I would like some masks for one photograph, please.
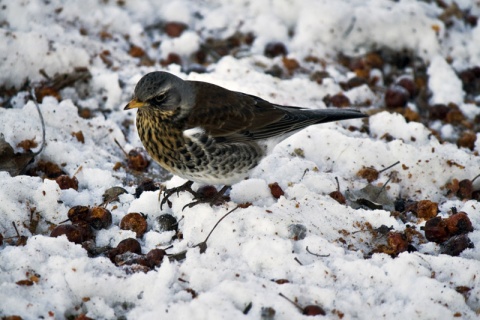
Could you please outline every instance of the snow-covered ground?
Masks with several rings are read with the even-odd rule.
[[[455,181],[471,180],[480,173],[480,142],[478,128],[480,109],[480,5],[474,0],[415,1],[357,0],[254,1],[240,0],[119,1],[0,0],[0,133],[15,152],[26,153],[18,144],[32,139],[40,147],[43,129],[29,88],[36,88],[45,122],[46,146],[24,174],[14,176],[0,170],[0,234],[4,237],[0,250],[0,317],[17,315],[24,319],[74,319],[81,316],[98,319],[301,319],[303,306],[318,305],[329,319],[476,319],[480,313],[480,208],[478,192],[459,197]],[[254,169],[249,179],[231,186],[230,201],[215,207],[204,204],[181,210],[193,197],[187,193],[171,196],[172,206],[159,207],[159,191],[145,191],[136,199],[135,188],[147,177],[172,188],[186,181],[169,176],[153,163],[143,173],[131,170],[117,142],[127,151],[142,147],[134,125],[135,112],[123,110],[141,76],[155,70],[165,70],[185,79],[211,82],[233,90],[249,93],[279,104],[318,108],[330,106],[327,98],[341,93],[371,117],[309,127],[284,141]],[[51,230],[67,218],[67,213],[72,206],[101,206],[106,189],[121,187],[128,191],[105,205],[114,220],[109,227],[94,231],[94,248],[115,247],[122,240],[137,236],[133,231],[120,229],[120,220],[131,211],[147,215],[148,231],[139,239],[142,254],[159,247],[171,254],[187,251],[184,259],[165,258],[159,267],[141,268],[138,264],[118,266],[111,262],[108,253],[93,254],[64,237],[50,237]],[[422,199],[438,203],[438,217],[447,218],[456,211],[465,212],[474,227],[457,257],[440,244],[425,239],[422,228],[430,217],[421,218],[408,204]],[[403,108],[385,108],[385,94],[400,77],[411,77],[419,89]],[[63,173],[78,180],[78,189],[62,189],[54,179],[44,178],[46,162],[57,164]],[[157,217],[169,213],[179,220],[179,233],[161,230]],[[248,201],[253,205],[231,212],[213,232],[203,253],[194,245],[204,240],[222,215]],[[380,170],[400,161],[369,182],[358,171],[369,166]],[[265,53],[265,47],[274,42],[282,43],[288,52],[284,56],[273,53]],[[435,118],[424,112],[439,107],[460,117]],[[337,178],[348,205],[337,202],[329,194],[337,189]],[[367,75],[364,85],[345,87],[364,71]],[[399,234],[410,250],[399,249],[390,241]],[[276,182],[285,194],[274,198],[269,185]],[[467,131],[471,133],[470,149],[458,142]],[[373,51],[384,61],[366,67]],[[391,57],[396,54],[408,60],[403,66]],[[0,154],[0,163],[11,161],[16,157]],[[375,190],[359,195],[369,183]],[[480,189],[480,179],[473,181],[473,190]],[[298,302],[300,309],[279,294]],[[382,226],[394,228],[389,232],[380,232]],[[168,63],[180,58],[182,66]],[[324,74],[318,82],[313,75]],[[387,197],[382,203],[376,195]]]

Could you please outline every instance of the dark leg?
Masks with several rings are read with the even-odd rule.
[[[201,203],[208,203],[211,205],[218,205],[224,202],[224,201],[228,201],[228,197],[224,196],[225,192],[231,187],[226,185],[227,186],[223,186],[221,190],[212,195],[207,197],[198,193],[194,195],[195,197],[194,201],[188,204],[183,207],[182,211],[187,207],[191,208]]]
[[[192,181],[188,181],[182,185],[181,186],[163,190],[163,198],[160,204],[160,209],[161,211],[163,206],[166,202],[171,209],[171,201],[169,201],[169,197],[174,194],[176,193],[178,197],[179,192],[186,191],[190,193],[195,197],[197,197],[197,193],[196,192],[192,190],[191,186],[192,186],[194,182]]]

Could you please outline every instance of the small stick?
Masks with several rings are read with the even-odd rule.
[[[400,163],[400,161],[398,161],[393,164],[377,172],[380,173],[381,173],[385,171],[390,169]]]
[[[281,293],[278,294],[285,299],[290,302],[295,306],[303,313],[303,308],[297,303],[292,300]]]
[[[471,180],[472,184],[473,184],[474,181],[479,177],[480,177],[480,174],[476,176]]]
[[[384,191],[387,185],[390,181],[391,180],[391,176],[390,175],[387,181],[386,181],[382,187],[377,195],[377,197],[379,196],[382,191]]]
[[[306,173],[310,171],[308,168],[306,169],[305,169],[303,174],[300,180],[303,180],[304,176],[305,178]]]
[[[128,154],[126,152],[117,140],[118,139],[114,138],[114,141],[120,149],[121,149],[125,156],[126,157],[128,158]]]
[[[12,224],[16,232],[18,238],[19,236],[20,238],[20,234],[18,230],[14,221],[12,221]]]
[[[45,147],[46,135],[45,124],[44,119],[39,106],[37,102],[37,98],[35,93],[35,89],[33,87],[30,92],[37,110],[41,122],[42,130],[42,143],[40,148],[36,153],[35,151],[34,155],[38,155],[39,154],[43,151]]]
[[[213,232],[222,220],[232,213],[233,212],[239,208],[238,204],[237,206],[228,212],[223,216],[219,219],[210,232],[203,242],[200,243],[206,243],[209,238]],[[196,245],[197,246],[200,244]]]
[[[337,185],[337,191],[340,192],[340,187],[338,177],[335,177],[335,178]]]
[[[74,178],[79,172],[83,170],[83,166],[81,165],[80,165],[73,175]]]
[[[310,251],[308,247],[309,246],[306,246],[306,250],[308,253],[317,257],[323,257],[321,258],[325,257],[329,257],[330,255],[331,254],[323,255],[317,254]]]

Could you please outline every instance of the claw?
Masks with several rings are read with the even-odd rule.
[[[188,181],[182,185],[181,186],[163,190],[163,198],[160,204],[160,210],[162,210],[164,203],[165,205],[166,202],[170,209],[172,207],[172,203],[169,199],[169,197],[176,193],[178,198],[179,193],[182,191],[186,191],[190,193],[195,197],[198,196],[196,192],[192,190],[191,186],[192,186],[194,182],[192,181]]]
[[[229,200],[229,196],[224,196],[225,192],[231,187],[229,186],[223,186],[221,190],[210,196],[206,197],[204,195],[200,194],[197,193],[197,196],[193,199],[196,200],[192,202],[185,205],[182,209],[182,212],[186,207],[191,208],[201,203],[207,203],[211,205],[212,206],[214,205],[218,205],[224,202]]]
[[[178,187],[163,190],[163,198],[160,203],[160,211],[166,202],[170,209],[172,207],[172,203],[169,199],[169,197],[176,193],[178,197],[180,192],[185,191],[191,193],[194,197],[194,201],[185,205],[182,209],[182,212],[186,207],[191,208],[201,203],[208,203],[213,206],[214,205],[218,205],[224,202],[224,201],[228,201],[228,197],[224,196],[225,192],[231,187],[229,186],[224,186],[220,191],[216,191],[215,188],[211,187],[215,191],[212,196],[212,194],[205,194],[201,192],[196,192],[190,187],[193,185],[193,181],[187,181],[186,183]]]

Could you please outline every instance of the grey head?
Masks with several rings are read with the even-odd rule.
[[[174,75],[166,72],[158,71],[149,73],[142,77],[135,87],[134,97],[125,109],[140,108],[146,107],[153,110],[172,111],[178,109],[182,110],[187,109],[192,105],[194,100],[193,93],[189,83]]]

